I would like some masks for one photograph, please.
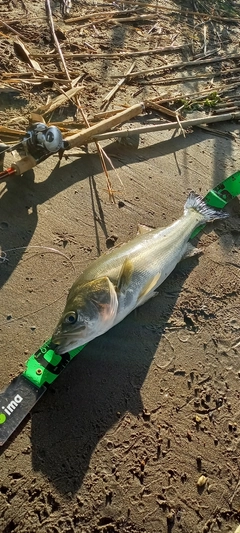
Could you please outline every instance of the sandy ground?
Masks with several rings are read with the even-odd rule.
[[[228,208],[230,219],[210,225],[195,242],[203,252],[198,258],[191,258],[181,263],[159,290],[159,296],[146,304],[105,335],[91,342],[67,368],[37,405],[29,418],[0,455],[0,533],[7,533],[98,533],[171,533],[233,533],[240,522],[240,469],[239,458],[240,436],[239,384],[240,374],[239,351],[240,336],[239,247],[240,243],[239,202],[237,198]],[[1,248],[7,251],[8,262],[1,263],[0,344],[1,348],[0,387],[4,387],[24,366],[24,361],[50,336],[63,308],[67,292],[79,272],[114,242],[118,245],[136,235],[138,222],[154,227],[167,225],[180,216],[188,193],[192,189],[204,195],[210,188],[239,168],[238,124],[224,124],[222,130],[236,133],[236,140],[196,129],[185,136],[168,132],[141,136],[140,145],[136,148],[108,141],[105,147],[124,186],[112,170],[111,175],[117,204],[109,203],[105,179],[98,157],[94,152],[59,163],[54,156],[21,178],[12,178],[1,184],[0,213]],[[207,478],[206,484],[199,488],[196,483],[201,475]],[[39,245],[54,248],[66,255],[48,252]]]

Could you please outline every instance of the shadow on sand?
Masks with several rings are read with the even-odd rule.
[[[197,263],[197,258],[192,258],[181,264],[161,287],[159,296],[145,305],[103,336],[91,342],[69,366],[35,408],[32,417],[32,459],[34,469],[42,471],[54,484],[61,493],[75,493],[81,485],[93,451],[97,445],[99,440],[119,419],[127,411],[139,416],[143,408],[140,391],[147,374],[168,319],[171,315],[184,281],[191,270]],[[11,246],[28,246],[37,225],[37,207],[75,183],[100,173],[101,169],[97,154],[85,156],[74,162],[62,167],[56,166],[47,179],[40,183],[35,183],[33,171],[22,177],[9,179],[0,202],[2,230],[1,235],[1,244],[3,249],[9,249],[8,226],[17,227]],[[185,138],[181,136],[158,142],[156,144],[135,150],[113,143],[108,145],[107,152],[111,154],[114,148],[114,166],[118,168],[139,161],[144,161],[177,152],[211,137],[210,133],[195,132]],[[1,284],[5,283],[21,258],[22,251],[16,252],[9,263],[3,264],[1,270]],[[216,167],[212,179],[214,184],[225,177],[223,166],[221,171]],[[9,205],[12,205],[12,213],[9,217]],[[96,192],[92,182],[92,196]],[[229,141],[229,155],[231,152],[231,145]],[[226,151],[222,158],[227,157]]]
[[[195,257],[181,263],[169,279],[161,286],[159,295],[131,314],[122,322],[107,333],[88,344],[59,378],[34,410],[32,418],[32,454],[33,468],[44,473],[61,493],[75,493],[79,488],[87,471],[92,454],[99,441],[104,435],[127,411],[140,416],[144,407],[141,398],[141,388],[153,359],[168,320],[171,314],[185,279],[197,262]]]

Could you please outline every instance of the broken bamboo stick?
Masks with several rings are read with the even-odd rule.
[[[144,105],[142,102],[132,106],[121,112],[112,117],[110,117],[99,122],[99,123],[81,131],[80,132],[65,139],[68,143],[69,148],[77,146],[81,146],[90,142],[98,135],[105,132],[110,129],[131,119],[142,113],[144,109]]]

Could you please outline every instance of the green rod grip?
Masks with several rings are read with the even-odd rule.
[[[85,345],[79,347],[73,350],[66,354],[60,355],[56,354],[52,346],[51,338],[43,344],[26,362],[26,369],[23,373],[24,377],[29,380],[36,386],[40,388],[44,385],[49,385],[55,381],[55,380],[61,372],[74,357],[83,349]]]

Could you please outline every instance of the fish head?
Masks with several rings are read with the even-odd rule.
[[[64,311],[54,331],[52,338],[52,342],[56,345],[55,352],[59,354],[63,354],[87,343],[111,328],[117,313],[118,305],[118,300],[116,291],[114,286],[107,276],[84,283],[77,280],[73,285],[69,293]]]

